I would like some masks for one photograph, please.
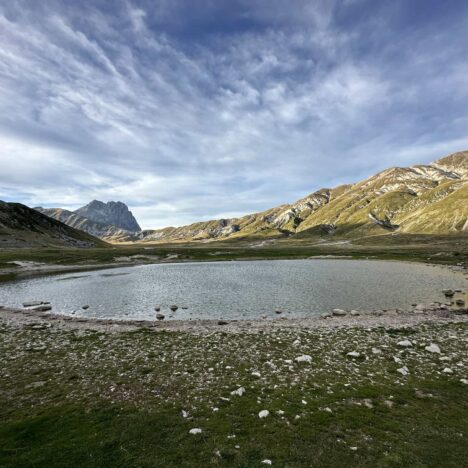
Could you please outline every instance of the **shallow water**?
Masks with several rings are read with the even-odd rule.
[[[310,259],[306,260],[280,260],[162,264],[120,268],[81,273],[72,273],[7,283],[0,286],[0,304],[16,307],[29,300],[43,300],[52,302],[54,312],[90,317],[128,319],[155,319],[154,306],[160,304],[167,319],[256,319],[265,314],[276,318],[275,309],[283,309],[288,317],[306,317],[336,308],[370,310],[384,308],[407,308],[412,303],[446,301],[440,290],[447,288],[460,288],[464,286],[463,276],[444,268],[411,263],[362,260]],[[180,308],[173,314],[169,309],[170,304],[177,304]],[[81,310],[82,305],[90,305],[88,310]],[[188,307],[185,311],[180,306]]]

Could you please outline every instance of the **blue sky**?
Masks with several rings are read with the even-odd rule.
[[[359,180],[389,166],[426,163],[450,153],[468,148],[468,1],[398,0],[308,0],[82,0],[0,1],[0,199],[38,206],[76,208],[93,199],[125,201],[145,228],[180,225],[199,220],[236,216],[291,202],[319,188]]]

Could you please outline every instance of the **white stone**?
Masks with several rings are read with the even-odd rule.
[[[265,459],[260,462],[263,464],[268,465],[272,465],[272,461],[268,459]]]
[[[303,355],[295,358],[295,361],[298,362],[305,362],[309,363],[312,362],[312,357],[309,355]]]
[[[432,353],[436,353],[440,354],[441,352],[441,351],[438,345],[433,343],[429,344],[431,345],[425,347],[425,350]]]
[[[407,367],[406,366],[402,366],[404,367],[397,369],[397,373],[398,372],[404,376],[408,375],[409,373],[409,371]]]
[[[397,345],[401,347],[411,347],[414,345],[410,342],[412,341],[406,340],[404,340],[397,343]]]
[[[252,372],[251,375],[255,377],[260,378],[261,376],[261,374],[260,373],[255,371],[256,372]]]
[[[300,346],[301,343],[299,339],[297,339],[293,342],[293,346],[296,346],[294,347]]]
[[[460,382],[466,385],[468,385],[468,379],[460,379]]]
[[[202,433],[202,429],[200,428],[194,428],[190,430],[189,433],[190,434],[194,435]]]
[[[360,357],[360,353],[359,353],[355,351],[351,351],[353,352],[349,352],[348,351],[347,356],[351,357],[356,358]]]
[[[453,370],[452,369],[447,367],[448,368],[444,368],[442,372],[445,373],[451,373],[449,374],[453,373]]]
[[[183,418],[187,418],[188,416],[188,412],[184,410],[182,410],[181,413]]]
[[[268,417],[270,413],[269,412],[268,410],[263,410],[258,413],[259,418],[264,418]]]
[[[231,396],[232,395],[242,396],[246,391],[247,390],[243,387],[239,387],[239,388],[231,392]]]

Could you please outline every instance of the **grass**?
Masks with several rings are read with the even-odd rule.
[[[261,466],[261,460],[270,459],[274,466],[300,467],[377,466],[466,467],[468,426],[467,388],[459,379],[467,377],[466,348],[467,324],[428,324],[409,329],[362,328],[300,330],[279,330],[262,334],[229,334],[220,332],[198,335],[187,333],[149,331],[106,333],[94,331],[0,327],[0,419],[0,467],[110,466],[166,467],[193,466]],[[441,356],[423,351],[428,342],[437,342],[443,351]],[[405,378],[395,370],[402,365],[394,362],[395,355],[411,370]],[[410,349],[400,349],[396,343],[407,337],[416,345]],[[312,364],[296,363],[294,358],[302,354],[311,355]],[[230,395],[239,386],[245,387],[246,392],[242,397]],[[345,356],[351,349],[362,353],[358,360]],[[271,415],[264,419],[258,418],[258,411],[268,409]],[[203,429],[200,435],[188,434],[194,426]],[[441,372],[447,365],[453,369],[453,375]],[[32,351],[36,345],[44,345],[44,351]]]

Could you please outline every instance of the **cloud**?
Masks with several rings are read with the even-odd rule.
[[[93,199],[120,199],[129,204],[145,228],[178,225],[203,219],[253,212],[294,200],[317,188],[355,181],[385,167],[425,162],[468,146],[466,136],[468,92],[464,45],[468,38],[468,9],[415,12],[403,0],[380,6],[368,1],[296,1],[294,9],[281,1],[182,1],[118,0],[112,3],[89,0],[75,4],[66,1],[32,2],[18,0],[0,5],[0,197],[33,205],[77,207]]]

